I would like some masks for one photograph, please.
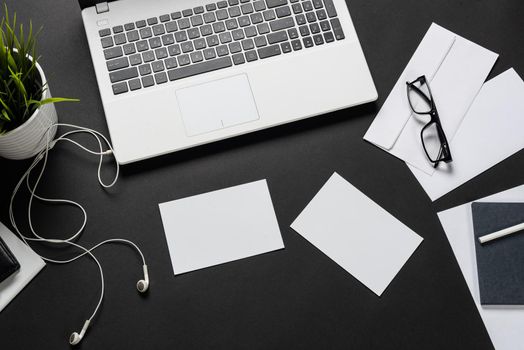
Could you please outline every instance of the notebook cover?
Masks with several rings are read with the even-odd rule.
[[[524,305],[524,232],[519,232],[482,244],[478,241],[478,237],[524,222],[524,203],[479,203],[472,203],[472,211],[479,286],[480,292],[480,300],[482,305]]]

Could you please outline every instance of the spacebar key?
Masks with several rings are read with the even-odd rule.
[[[230,67],[232,66],[232,62],[230,57],[226,56],[221,58],[207,61],[200,63],[194,64],[184,67],[177,69],[173,69],[168,71],[169,78],[171,81],[180,79],[203,73],[209,72],[220,69]]]

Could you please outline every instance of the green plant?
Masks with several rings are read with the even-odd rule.
[[[16,12],[11,19],[7,7],[4,3],[4,16],[0,23],[0,75],[2,80],[0,84],[0,135],[16,128],[28,120],[31,116],[40,106],[50,103],[79,100],[64,98],[55,98],[41,99],[47,87],[42,81],[36,65],[39,59],[36,50],[36,40],[41,29],[34,33],[31,21],[26,34],[23,24],[17,25]]]

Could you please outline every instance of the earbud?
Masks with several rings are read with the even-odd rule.
[[[80,333],[74,332],[70,335],[69,342],[72,345],[77,345],[82,339],[85,334],[90,322],[89,320],[86,320],[82,329]]]
[[[143,265],[144,279],[138,281],[136,285],[137,289],[140,293],[144,293],[148,290],[149,284],[149,279],[147,265]]]

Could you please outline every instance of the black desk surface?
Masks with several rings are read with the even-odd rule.
[[[81,241],[88,245],[110,237],[123,237],[136,241],[146,254],[152,281],[149,296],[140,298],[133,286],[142,274],[137,254],[123,246],[102,247],[97,253],[105,269],[106,295],[102,308],[80,348],[87,349],[410,349],[489,349],[493,348],[435,212],[523,183],[524,153],[519,153],[433,204],[405,165],[361,139],[432,21],[501,54],[491,77],[511,67],[524,74],[524,47],[522,43],[524,4],[521,0],[434,1],[348,0],[348,4],[379,93],[378,102],[123,167],[118,185],[106,193],[96,183],[96,159],[67,146],[55,149],[40,191],[44,194],[74,199],[84,204],[89,215],[88,225]],[[424,238],[423,243],[389,286],[380,299],[295,232],[288,226],[335,170]],[[265,178],[267,179],[285,244],[284,250],[174,277],[157,203]],[[87,258],[65,266],[48,265],[0,315],[0,348],[5,349],[67,349],[69,333],[80,329],[96,303],[99,292],[99,274],[92,261]],[[78,5],[75,0],[7,0],[10,10],[17,11],[20,20],[44,26],[39,45],[42,62],[54,96],[80,97],[81,103],[57,105],[60,120],[93,128],[108,133]],[[41,232],[53,235],[71,231],[80,224],[80,214],[73,209],[36,206],[35,221]],[[29,162],[1,160],[0,220],[7,224],[9,196]],[[20,220],[25,213],[25,201],[15,209]]]

